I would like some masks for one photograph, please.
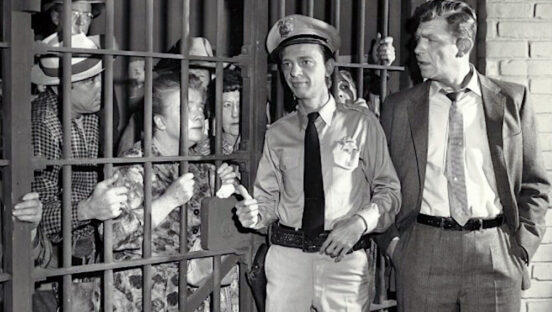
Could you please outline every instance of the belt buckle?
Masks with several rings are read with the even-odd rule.
[[[439,227],[442,229],[446,229],[445,218],[440,218],[439,223]]]
[[[477,220],[474,230],[482,230],[483,228],[483,220],[481,219],[477,219]]]
[[[304,232],[302,234],[302,251],[308,253],[313,253],[319,251],[319,247],[317,246],[316,241],[311,239],[306,236]]]

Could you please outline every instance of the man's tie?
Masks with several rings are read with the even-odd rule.
[[[458,111],[457,100],[464,91],[457,91],[446,95],[452,102],[449,114],[449,131],[447,149],[446,170],[446,175],[448,183],[449,203],[451,216],[458,224],[464,226],[470,217],[469,206],[468,208],[467,197],[464,168],[464,148],[463,119],[462,114]]]
[[[308,124],[305,132],[304,153],[304,210],[302,220],[302,228],[306,236],[313,238],[324,231],[324,218],[325,214],[324,210],[325,202],[322,173],[320,151],[320,147],[317,129],[316,130],[315,121],[319,116],[318,112],[308,114]]]

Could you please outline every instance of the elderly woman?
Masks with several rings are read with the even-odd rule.
[[[152,175],[152,256],[158,256],[179,253],[180,223],[180,206],[187,203],[188,210],[188,240],[187,244],[189,249],[199,246],[200,202],[203,197],[213,196],[210,180],[211,165],[190,163],[188,173],[180,176],[178,163],[154,164]],[[118,167],[116,174],[120,175],[118,183],[126,186],[129,190],[128,200],[120,217],[114,220],[113,235],[114,257],[117,261],[141,258],[142,252],[144,206],[144,169],[142,165]],[[152,144],[152,156],[177,156],[180,139],[180,74],[172,73],[159,76],[153,83],[153,120],[154,130]],[[152,311],[178,311],[178,263],[152,265]],[[137,269],[115,272],[113,300],[115,311],[142,311],[142,271]],[[204,113],[206,93],[198,77],[190,75],[188,88],[188,117],[187,140],[189,149],[205,138],[204,124],[205,117]],[[232,311],[231,294],[238,291],[224,286],[221,290],[222,311]],[[123,153],[123,157],[143,157],[143,142],[137,142],[131,149]],[[190,265],[188,269],[190,275],[198,276],[198,272],[190,272],[199,265]],[[188,287],[188,291],[193,292],[192,287]]]
[[[229,68],[224,71],[223,80],[222,109],[223,154],[229,154],[238,149],[240,133],[240,108],[241,100],[242,80],[240,71],[236,68]]]

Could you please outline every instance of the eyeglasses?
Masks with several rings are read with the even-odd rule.
[[[73,21],[80,19],[78,18],[80,17],[82,21],[89,22],[93,18],[93,14],[89,12],[76,11],[72,11],[72,17]]]
[[[91,12],[86,12],[73,10],[72,13],[72,20],[73,22],[77,21],[80,17],[81,22],[90,22],[94,16]],[[61,15],[62,13],[62,11],[58,11],[60,12]]]

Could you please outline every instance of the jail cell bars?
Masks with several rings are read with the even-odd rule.
[[[187,209],[180,207],[180,251],[175,254],[154,256],[152,252],[152,222],[151,215],[153,167],[158,163],[179,163],[180,174],[187,172],[189,162],[213,162],[218,167],[224,161],[239,162],[242,169],[242,182],[248,187],[255,172],[264,130],[264,104],[260,107],[253,102],[266,97],[266,89],[264,85],[266,54],[264,46],[259,44],[266,32],[266,2],[255,0],[245,0],[240,4],[243,8],[243,46],[238,56],[223,56],[224,37],[222,31],[216,31],[215,46],[219,48],[214,56],[189,56],[189,37],[201,35],[190,33],[190,0],[181,0],[180,54],[154,52],[154,0],[142,0],[146,9],[143,20],[145,27],[144,37],[146,49],[142,51],[118,49],[115,45],[116,0],[106,0],[104,6],[105,44],[96,50],[80,49],[71,47],[71,32],[63,32],[63,45],[56,48],[33,43],[30,18],[33,11],[38,11],[34,1],[3,0],[2,5],[3,22],[0,48],[2,55],[3,100],[2,115],[3,159],[1,160],[3,193],[12,196],[1,196],[4,206],[2,218],[3,228],[4,273],[0,273],[0,281],[4,286],[4,311],[31,311],[31,297],[35,281],[55,280],[62,281],[59,289],[63,311],[73,311],[75,280],[86,275],[98,276],[102,289],[101,310],[113,311],[114,272],[135,268],[142,269],[143,311],[152,311],[151,291],[153,266],[165,263],[177,263],[179,268],[179,306],[181,311],[194,311],[206,298],[210,298],[213,311],[220,311],[221,278],[235,266],[239,264],[240,280],[240,311],[253,311],[253,304],[243,275],[250,263],[252,247],[238,249],[232,248],[190,252],[187,248]],[[63,142],[71,142],[72,107],[71,102],[71,59],[75,54],[100,56],[103,62],[102,85],[103,120],[102,153],[98,158],[73,158],[70,144],[63,144],[63,157],[59,159],[34,158],[31,142],[31,111],[30,78],[27,71],[16,72],[21,68],[31,68],[33,57],[45,54],[58,54],[63,68],[61,83]],[[116,261],[113,256],[113,220],[103,221],[103,234],[102,259],[97,263],[74,266],[72,262],[72,193],[72,173],[76,166],[95,166],[103,169],[103,177],[112,177],[115,167],[139,163],[144,169],[144,196],[143,253],[140,259]],[[52,166],[61,166],[62,202],[62,230],[61,267],[46,270],[34,269],[29,248],[15,248],[15,246],[30,246],[29,226],[12,220],[10,207],[25,193],[29,191],[34,171],[38,172]],[[144,58],[145,76],[143,158],[117,158],[114,151],[113,115],[114,109],[114,61],[129,57]],[[178,156],[155,157],[152,153],[152,102],[153,64],[160,59],[171,59],[181,62],[180,148]],[[190,62],[205,61],[215,64],[215,146],[214,153],[206,156],[189,155],[187,147],[188,79]],[[222,73],[228,63],[242,68],[241,143],[239,150],[229,155],[222,154]],[[213,258],[213,276],[192,294],[188,295],[186,286],[188,261],[196,258]],[[222,29],[223,11],[235,1],[213,0],[216,4],[216,29]],[[61,13],[63,29],[71,29],[71,0],[64,0]]]

